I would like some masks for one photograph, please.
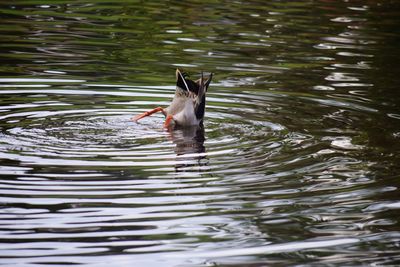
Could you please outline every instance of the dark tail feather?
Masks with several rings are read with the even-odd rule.
[[[183,75],[178,68],[176,71],[177,86],[188,92],[189,92],[189,88],[187,83]]]
[[[204,85],[206,89],[206,92],[208,88],[213,76],[213,72],[212,74],[211,72],[207,80]]]

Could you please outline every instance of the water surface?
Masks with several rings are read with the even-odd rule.
[[[162,266],[286,266],[292,265],[323,266],[395,265],[400,263],[399,188],[400,117],[397,66],[400,55],[398,47],[400,7],[395,1],[145,1],[112,1],[60,1],[1,1],[0,11],[0,264],[10,266],[60,266],[73,264],[87,266],[133,265]],[[203,71],[215,73],[208,93],[205,126],[166,131],[162,127],[163,115],[155,115],[136,123],[129,121],[132,116],[158,106],[167,106],[174,94],[175,68],[182,68],[194,79]]]

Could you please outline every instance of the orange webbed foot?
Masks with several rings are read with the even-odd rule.
[[[170,126],[171,122],[172,120],[173,122],[173,117],[172,115],[168,115],[166,118],[166,119],[163,126],[165,127],[163,128],[168,128]]]
[[[164,113],[164,109],[160,107],[158,107],[154,109],[137,115],[130,119],[135,122],[136,122],[141,119],[147,116],[149,116],[157,112],[161,112],[160,111]]]

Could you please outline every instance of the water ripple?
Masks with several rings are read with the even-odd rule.
[[[94,1],[89,3],[62,1],[47,3],[36,1],[3,1],[0,5],[0,57],[2,64],[0,68],[0,249],[1,265],[30,266],[83,264],[89,266],[172,266],[356,265],[394,265],[399,262],[398,199],[399,143],[398,78],[395,73],[398,47],[396,36],[398,8],[394,2],[330,1],[250,1],[229,3],[182,1],[171,4],[159,1]],[[163,130],[164,116],[156,114],[137,123],[130,120],[132,116],[158,106],[167,106],[174,94],[174,71],[176,67],[183,68],[196,80],[202,71],[215,73],[208,93],[205,126]]]

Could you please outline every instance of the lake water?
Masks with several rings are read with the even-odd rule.
[[[376,266],[400,264],[400,114],[399,35],[400,2],[396,1],[116,1],[78,1],[4,0],[0,5],[0,265],[11,266],[241,266]],[[164,119],[160,113],[133,124],[130,117],[158,106],[167,106],[175,92],[175,68],[186,70],[194,80],[202,71],[215,73],[209,90],[204,128],[196,127],[166,131],[162,126]]]

